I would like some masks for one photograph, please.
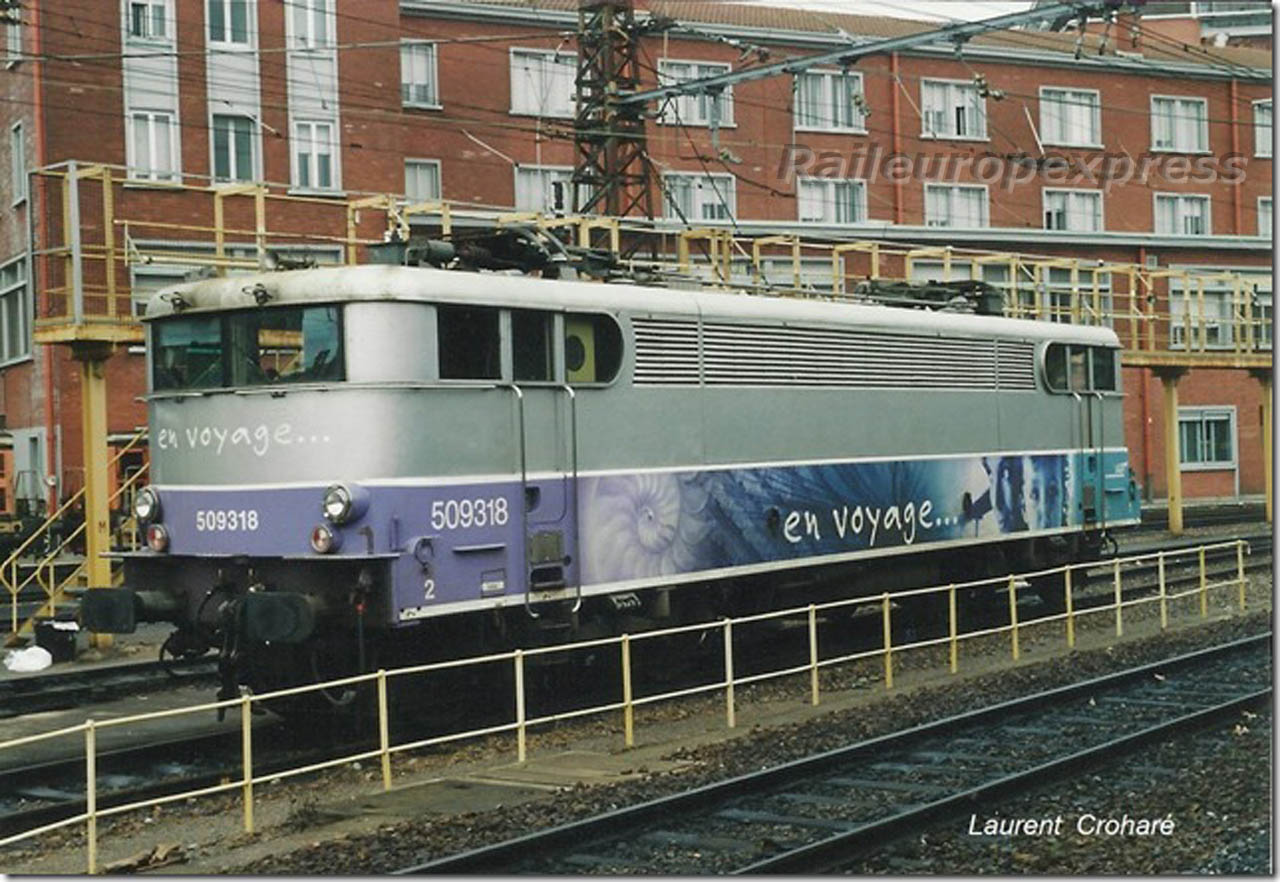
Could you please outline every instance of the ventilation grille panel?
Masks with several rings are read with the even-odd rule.
[[[1037,389],[1034,356],[1036,347],[1032,343],[1001,340],[997,342],[998,384],[1001,390],[1035,391]]]
[[[635,340],[635,363],[634,384],[639,385],[697,385],[699,381],[697,320],[679,320],[636,318],[632,320]]]

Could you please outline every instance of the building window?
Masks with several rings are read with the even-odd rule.
[[[243,181],[255,179],[254,121],[248,117],[227,115],[214,115],[212,130],[213,152],[213,172],[215,181]]]
[[[13,204],[22,203],[27,197],[27,180],[25,156],[25,139],[22,125],[18,123],[11,128],[10,146],[11,150],[11,190],[13,194]]]
[[[22,37],[21,24],[17,19],[18,11],[14,10],[11,18],[5,19],[6,43],[6,64],[12,66],[18,63],[22,58]]]
[[[517,210],[548,213],[572,211],[573,196],[572,189],[572,169],[568,167],[522,165],[515,168],[515,206]]]
[[[209,34],[208,41],[214,43],[247,46],[251,45],[250,15],[251,11],[250,0],[207,0],[207,15]]]
[[[1102,211],[1102,194],[1097,191],[1044,189],[1043,194],[1044,228],[1048,230],[1060,230],[1090,232],[1094,232],[1103,230]]]
[[[294,124],[294,185],[299,188],[327,190],[336,188],[334,126],[331,122],[315,121],[299,121]]]
[[[1272,197],[1260,197],[1258,200],[1258,235],[1269,239],[1273,235],[1272,202]]]
[[[1233,346],[1232,319],[1233,290],[1206,283],[1203,298],[1199,297],[1199,289],[1193,286],[1189,292],[1178,282],[1171,281],[1170,290],[1171,349],[1187,349],[1189,336],[1191,349],[1221,349]]]
[[[709,125],[715,118],[720,126],[734,125],[732,86],[724,88],[717,96],[705,93],[678,96],[665,103],[661,119],[664,123],[702,126]],[[730,72],[730,65],[722,63],[673,61],[668,59],[659,59],[659,82],[663,85],[673,85],[702,79]]]
[[[294,46],[305,48],[323,48],[332,45],[333,38],[330,15],[330,0],[291,0],[292,12],[292,42]]]
[[[405,195],[409,202],[423,202],[436,201],[441,198],[440,164],[439,160],[428,160],[406,159],[405,164]]]
[[[922,106],[922,137],[928,137],[979,140],[987,140],[985,102],[974,84],[961,82],[921,80]]]
[[[440,107],[437,81],[436,45],[430,42],[414,41],[402,41],[400,50],[402,103],[409,106]]]
[[[664,216],[688,221],[705,220],[732,220],[736,213],[735,178],[728,174],[711,174],[669,173],[662,176],[664,195]]]
[[[1210,196],[1204,195],[1155,194],[1155,232],[1163,234],[1204,236],[1210,234]]]
[[[511,112],[539,116],[572,117],[575,112],[575,85],[577,62],[577,55],[533,50],[513,49],[510,58]]]
[[[1184,469],[1233,469],[1235,465],[1235,408],[1179,408],[1180,461]]]
[[[860,223],[867,219],[866,194],[865,182],[861,180],[846,180],[806,177],[798,177],[797,183],[798,219],[802,222],[814,222],[835,224]]]
[[[26,281],[26,259],[25,255],[0,267],[0,362],[9,362],[30,356],[32,350],[30,301]]]
[[[130,112],[128,119],[129,127],[129,177],[137,179],[164,180],[175,180],[177,169],[177,128],[169,112],[135,110]]]
[[[985,186],[963,185],[947,185],[925,184],[925,225],[930,226],[971,228],[988,226],[988,194]]]
[[[1271,158],[1273,154],[1272,141],[1273,134],[1272,127],[1273,102],[1269,100],[1253,102],[1255,137],[1255,156]]]
[[[1207,100],[1200,98],[1153,97],[1151,98],[1152,126],[1152,150],[1184,152],[1205,152],[1208,148]]]
[[[1043,143],[1052,145],[1096,147],[1101,145],[1100,126],[1100,93],[1096,90],[1077,90],[1042,86],[1040,90],[1040,102],[1041,136]]]
[[[156,40],[164,40],[168,38],[168,29],[166,3],[162,0],[146,0],[142,3],[137,0],[130,0],[127,5],[128,27],[128,34],[131,39]]]
[[[862,74],[844,71],[807,71],[795,75],[795,128],[800,129],[865,133],[865,121]]]

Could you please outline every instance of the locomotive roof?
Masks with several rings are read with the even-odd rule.
[[[409,301],[577,311],[624,311],[658,316],[850,325],[889,330],[1073,342],[1118,347],[1118,339],[1112,329],[1009,318],[794,297],[754,295],[737,292],[676,290],[637,285],[551,280],[529,277],[383,265],[365,265],[261,273],[195,281],[163,289],[150,297],[144,320],[152,320],[176,314],[255,308],[254,290],[260,285],[271,296],[263,307],[360,301]],[[182,309],[174,310],[174,294],[181,294]]]

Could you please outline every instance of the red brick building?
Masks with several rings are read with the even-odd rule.
[[[60,0],[28,0],[7,30],[7,62],[0,78],[11,173],[0,177],[8,210],[0,224],[0,412],[12,443],[18,495],[59,497],[76,488],[81,460],[78,376],[66,350],[32,344],[32,319],[50,307],[34,294],[32,234],[57,220],[32,214],[27,172],[68,160],[128,167],[156,218],[195,225],[197,214],[177,185],[266,180],[305,196],[338,202],[365,193],[393,193],[487,207],[551,210],[569,194],[577,16],[575,0]],[[1271,287],[1272,74],[1270,52],[1242,46],[1184,48],[1154,37],[1136,47],[1111,37],[1026,30],[865,59],[847,70],[828,68],[741,84],[715,103],[705,96],[681,98],[660,108],[648,128],[648,149],[663,179],[657,204],[665,226],[722,224],[746,233],[788,232],[955,247],[951,271],[1006,285],[999,262],[973,269],[964,248],[1249,275],[1269,334]],[[935,27],[922,21],[722,3],[641,1],[640,15],[670,16],[677,25],[645,39],[640,56],[646,81],[678,80]],[[1259,384],[1244,371],[1195,369],[1181,382],[1185,495],[1221,497],[1262,493]],[[1164,495],[1159,382],[1130,368],[1128,445],[1149,496]],[[109,361],[110,430],[123,438],[143,422],[144,356],[123,346]],[[1226,291],[1207,291],[1214,347],[1231,346]],[[134,266],[130,278],[136,297],[182,275],[171,267]],[[1065,281],[1050,274],[1032,290],[1048,304],[1061,294]],[[911,270],[917,278],[939,274],[941,263],[919,259]],[[192,231],[184,248],[210,249],[208,237]]]

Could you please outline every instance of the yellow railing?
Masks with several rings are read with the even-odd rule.
[[[1075,646],[1077,622],[1087,617],[1113,615],[1115,637],[1124,636],[1124,611],[1146,604],[1158,604],[1161,631],[1168,627],[1171,602],[1195,597],[1199,617],[1208,617],[1210,591],[1236,589],[1231,601],[1244,611],[1246,604],[1245,540],[1236,540],[1180,550],[1118,558],[1108,564],[1075,564],[1021,575],[894,592],[634,634],[387,670],[269,693],[100,721],[91,719],[75,726],[0,742],[0,751],[71,736],[83,737],[86,765],[86,810],[75,816],[0,839],[1,847],[72,825],[85,824],[88,873],[98,872],[98,820],[125,813],[209,795],[241,791],[244,830],[254,833],[254,788],[269,778],[253,773],[253,704],[339,687],[364,686],[376,690],[379,747],[268,775],[272,782],[365,760],[379,761],[383,791],[392,788],[392,756],[405,752],[500,733],[515,735],[517,761],[527,761],[529,728],[602,713],[620,713],[624,748],[634,747],[634,716],[636,708],[684,697],[723,691],[726,727],[736,727],[736,688],[782,677],[807,676],[809,704],[821,704],[819,674],[822,669],[866,659],[882,659],[884,688],[893,688],[896,657],[905,651],[947,646],[951,673],[958,672],[962,642],[982,637],[1008,634],[1012,661],[1020,659],[1022,635],[1032,626],[1062,622],[1067,646]],[[97,808],[96,758],[99,732],[125,726],[136,740],[139,723],[234,709],[239,711],[241,735],[241,770],[239,778],[192,790],[106,808]],[[510,665],[515,679],[513,717],[509,723],[397,743],[390,741],[388,686],[392,679],[492,663]],[[612,646],[620,655],[620,701],[541,716],[529,716],[524,685],[525,663],[532,658]],[[720,631],[723,645],[723,676],[703,685],[636,698],[633,690],[632,659],[636,646],[667,636]],[[765,620],[806,619],[808,656],[805,663],[744,677],[735,676],[735,628]],[[840,610],[851,611],[858,606],[878,606],[883,625],[882,645],[876,648],[823,658],[819,641],[818,616]],[[946,637],[893,644],[894,602],[929,595],[946,596],[949,628]],[[980,589],[1009,591],[1009,625],[959,632],[958,600]],[[1030,580],[1056,576],[1062,577],[1065,612],[1020,620],[1016,596]],[[1076,611],[1072,573],[1104,566],[1112,568],[1114,590],[1109,604]],[[1124,567],[1153,562],[1157,565],[1156,593],[1127,600],[1121,595]],[[1198,579],[1190,589],[1170,592],[1165,568],[1189,558],[1198,562]],[[1236,567],[1231,579],[1210,581],[1205,552],[1234,550]]]
[[[33,565],[30,561],[23,563],[23,557],[33,557],[27,553],[37,547],[37,543],[47,538],[53,528],[61,522],[61,518],[85,497],[85,489],[81,488],[65,500],[32,535],[22,542],[0,565],[0,584],[10,595],[10,614],[11,634],[15,636],[20,633],[18,606],[21,591],[38,578],[42,570],[48,567],[50,571],[49,579],[38,582],[47,595],[41,611],[56,602],[55,593],[60,595],[61,587],[55,590],[53,570],[56,564],[56,557],[68,547],[72,539],[80,537],[86,527],[83,522],[52,551]],[[110,460],[109,466],[113,466],[127,453],[144,441],[146,434],[145,429],[135,434]],[[134,486],[139,478],[146,470],[145,462],[143,468],[129,477],[109,499],[114,503],[128,489]],[[81,560],[72,576],[78,575],[85,565]],[[22,577],[23,565],[32,567],[31,572]],[[31,620],[22,623],[22,629],[26,629]]]

